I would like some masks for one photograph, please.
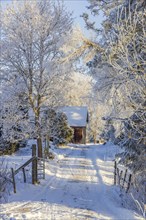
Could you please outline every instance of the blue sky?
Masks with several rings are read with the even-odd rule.
[[[80,16],[83,12],[87,12],[88,11],[86,7],[87,5],[88,7],[88,1],[86,0],[64,0],[64,2],[66,6],[69,11],[73,11],[73,16],[75,19],[75,23],[80,25],[82,29],[87,36],[89,36],[89,32],[90,31],[86,30],[84,21],[83,20]],[[8,4],[10,4],[11,0],[0,0],[1,4],[1,5],[3,8]],[[96,18],[96,26],[99,27],[100,27],[101,21],[102,21],[102,17],[101,15],[97,17]],[[22,0],[17,0],[20,1]],[[93,20],[93,17],[92,18]]]
[[[91,13],[90,12],[87,8],[86,8],[89,4],[87,0],[64,0],[65,3],[67,7],[70,11],[73,11],[73,15],[75,18],[75,22],[81,26],[84,31],[85,34],[88,35],[89,35],[89,31],[85,29],[85,24],[82,17],[79,16],[81,15],[85,12]],[[95,18],[89,14],[91,19],[91,20],[96,22],[96,26],[99,28],[101,25],[101,21],[102,23],[103,17],[101,15]]]

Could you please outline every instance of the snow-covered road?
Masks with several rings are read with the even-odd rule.
[[[40,185],[22,184],[24,183],[19,184],[17,194],[12,194],[9,198],[9,202],[5,204],[1,204],[1,218],[5,220],[9,219],[13,220],[17,219],[18,220],[40,219],[45,220],[61,220],[104,219],[129,220],[140,219],[132,210],[123,209],[116,188],[113,184],[113,161],[112,161],[114,154],[117,150],[116,146],[104,145],[71,145],[58,149],[58,159],[46,164],[46,179],[41,181]]]

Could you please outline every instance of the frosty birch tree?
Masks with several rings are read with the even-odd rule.
[[[25,88],[25,94],[28,104],[33,110],[35,117],[35,130],[39,148],[38,151],[38,155],[42,158],[41,133],[41,125],[40,114],[43,104],[49,100],[50,93],[49,86],[53,87],[53,82],[61,72],[61,68],[59,68],[59,62],[57,62],[60,56],[59,49],[64,42],[65,37],[70,30],[72,21],[69,14],[66,12],[62,3],[49,1],[43,0],[45,1],[23,1],[19,2],[15,0],[12,5],[4,11],[2,21],[2,35],[1,58],[2,70],[4,74],[11,78],[19,77],[23,81]]]

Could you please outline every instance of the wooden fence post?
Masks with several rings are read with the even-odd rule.
[[[43,179],[45,179],[45,159],[43,159]]]
[[[122,188],[124,188],[124,184],[126,179],[127,173],[127,169],[126,169],[123,180]]]
[[[126,192],[127,193],[130,187],[131,180],[132,176],[132,174],[130,174],[129,177],[128,184]]]
[[[32,162],[32,184],[36,184],[37,182],[37,164],[36,149],[36,145],[33,144],[32,147],[32,157],[34,157],[34,160]]]
[[[114,164],[114,185],[116,185],[117,173],[117,163],[115,159]]]
[[[38,175],[37,168],[37,156],[34,161],[34,165],[35,169],[34,174],[34,179],[35,183],[38,183],[38,180],[37,175],[38,177],[37,173]]]
[[[120,171],[118,167],[117,169],[117,181],[119,186],[120,184],[120,172],[119,174]]]
[[[32,146],[32,157],[35,156],[36,156],[36,145],[34,143]]]
[[[24,166],[22,169],[23,173],[24,183],[26,183],[26,176]]]
[[[119,183],[121,187],[121,178],[123,173],[123,169],[122,171],[121,169],[119,177]]]
[[[16,193],[16,188],[15,177],[14,170],[15,169],[11,168],[12,176],[13,185],[14,193]]]

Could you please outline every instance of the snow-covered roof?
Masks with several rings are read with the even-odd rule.
[[[73,127],[85,127],[87,123],[88,119],[88,111],[86,106],[64,106],[66,107],[61,107],[59,110],[62,112],[66,114],[68,120],[68,124]]]

